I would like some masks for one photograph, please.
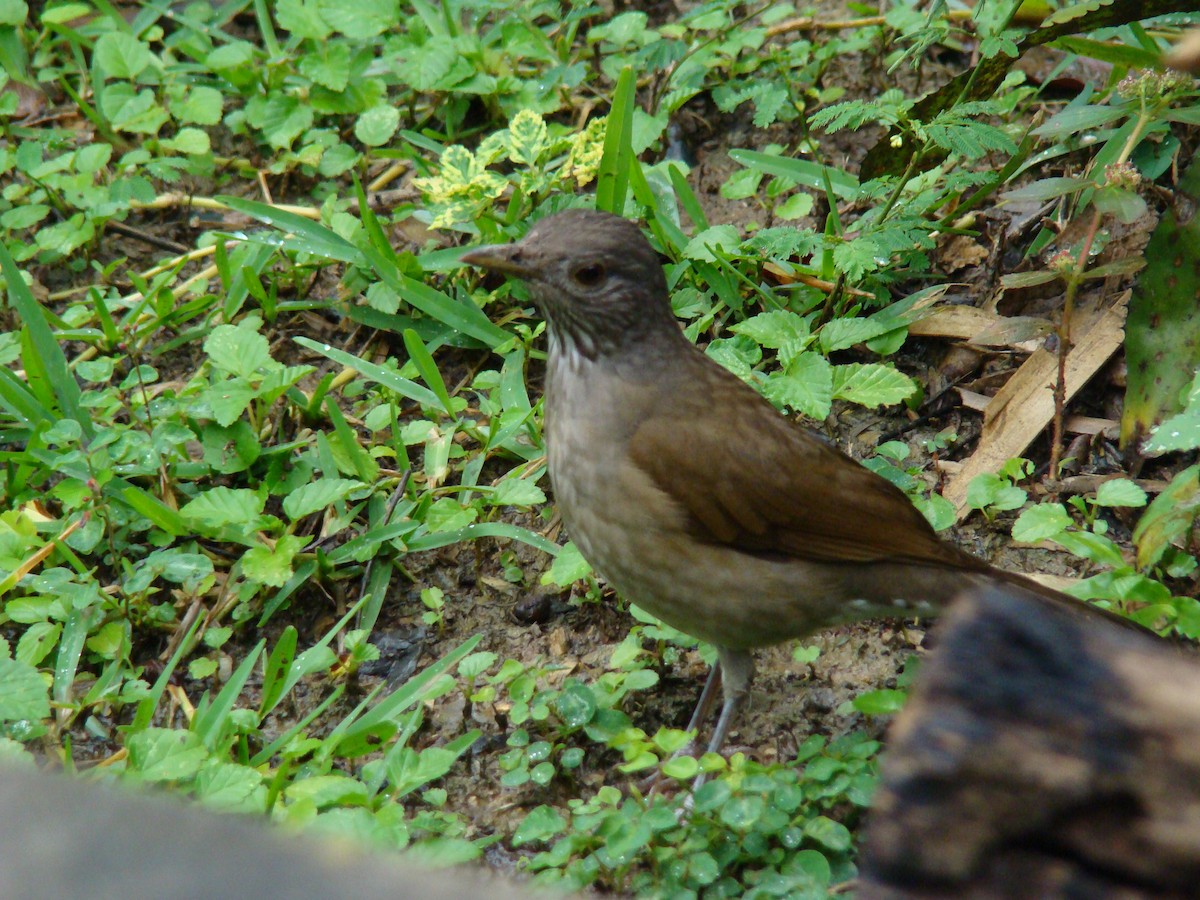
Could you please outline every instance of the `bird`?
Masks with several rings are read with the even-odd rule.
[[[523,280],[549,331],[543,405],[548,467],[555,503],[570,537],[590,564],[620,595],[682,632],[713,645],[717,658],[686,730],[699,732],[720,689],[723,704],[706,750],[719,753],[754,677],[753,650],[858,620],[932,615],[964,591],[996,584],[1081,607],[1081,603],[1020,575],[997,569],[943,540],[901,490],[776,410],[765,398],[687,339],[673,313],[660,257],[635,223],[616,215],[589,209],[571,209],[539,219],[517,242],[472,248],[461,261]]]

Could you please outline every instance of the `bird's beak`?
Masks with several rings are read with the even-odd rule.
[[[505,245],[492,245],[473,248],[460,258],[463,263],[519,277],[529,277],[534,270],[522,257],[522,249],[519,244],[507,244]]]

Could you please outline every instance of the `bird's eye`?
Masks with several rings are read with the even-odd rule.
[[[591,263],[577,268],[572,274],[573,279],[580,285],[584,287],[596,287],[605,279],[606,273],[605,267],[598,263]]]

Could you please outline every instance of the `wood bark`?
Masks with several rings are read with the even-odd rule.
[[[960,599],[938,627],[937,646],[925,661],[912,697],[894,724],[882,770],[882,783],[868,823],[859,897],[868,900],[932,898],[1132,898],[1200,896],[1200,661],[1184,649],[1081,604],[1077,607],[997,587]]]
[[[367,855],[347,840],[292,834],[249,817],[209,812],[176,799],[144,795],[119,786],[102,787],[74,778],[41,774],[31,767],[15,767],[10,763],[0,767],[0,898],[7,900],[45,900],[49,898],[87,898],[93,900],[212,900],[216,898],[254,898],[258,900],[326,900],[344,897],[359,900],[461,900],[467,898],[530,900],[547,896],[474,866],[428,871],[398,855]]]

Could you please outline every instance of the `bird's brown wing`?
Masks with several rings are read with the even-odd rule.
[[[778,555],[828,562],[905,561],[963,565],[958,551],[940,541],[919,511],[899,489],[785,419],[750,388],[734,378],[700,369],[695,374],[706,382],[707,391],[685,391],[672,411],[648,418],[632,435],[629,450],[632,461],[686,512],[691,533],[699,540],[730,545],[748,553]]]

